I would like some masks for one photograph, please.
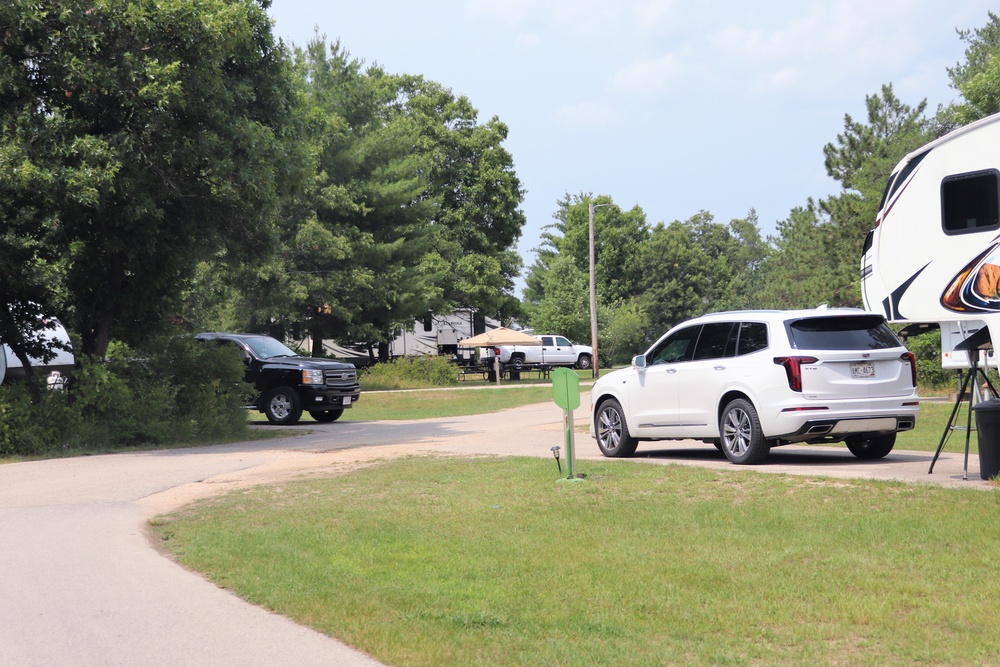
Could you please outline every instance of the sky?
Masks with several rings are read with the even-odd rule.
[[[965,46],[955,30],[982,28],[999,8],[987,0],[763,0],[753,3],[742,0],[422,0],[339,0],[274,0],[269,11],[277,38],[302,47],[317,33],[339,43],[354,57],[392,73],[422,75],[469,99],[483,123],[496,116],[510,128],[506,144],[525,193],[522,209],[527,219],[518,247],[529,268],[542,232],[566,194],[609,195],[620,208],[642,207],[650,224],[686,219],[703,210],[723,224],[756,211],[765,236],[796,207],[836,193],[839,185],[825,173],[822,148],[843,131],[845,114],[866,122],[865,99],[890,83],[902,102],[914,106],[926,99],[930,110],[958,99],[946,71],[964,59]]]

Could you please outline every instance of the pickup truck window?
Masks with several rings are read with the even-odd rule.
[[[285,357],[292,357],[297,356],[295,352],[275,339],[261,336],[262,337],[251,337],[246,340],[247,343],[260,358],[264,359],[282,356]]]
[[[558,335],[555,339],[555,345],[558,346],[570,347],[571,343],[565,338]]]
[[[542,345],[545,346],[550,347],[554,345],[552,336],[543,336],[542,339]]]

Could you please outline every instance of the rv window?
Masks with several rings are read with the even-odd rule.
[[[990,170],[946,177],[941,185],[942,219],[943,228],[946,234],[952,235],[996,229],[1000,224],[1000,173],[996,170]]]

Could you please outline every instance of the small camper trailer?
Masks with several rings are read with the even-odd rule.
[[[861,269],[862,295],[866,309],[883,314],[890,322],[965,322],[974,327],[988,326],[993,341],[1000,341],[1000,113],[958,129],[903,157],[888,180],[874,228],[865,241]]]

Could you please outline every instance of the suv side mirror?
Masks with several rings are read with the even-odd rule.
[[[631,364],[634,368],[643,369],[647,366],[645,354],[641,354],[633,357]]]

